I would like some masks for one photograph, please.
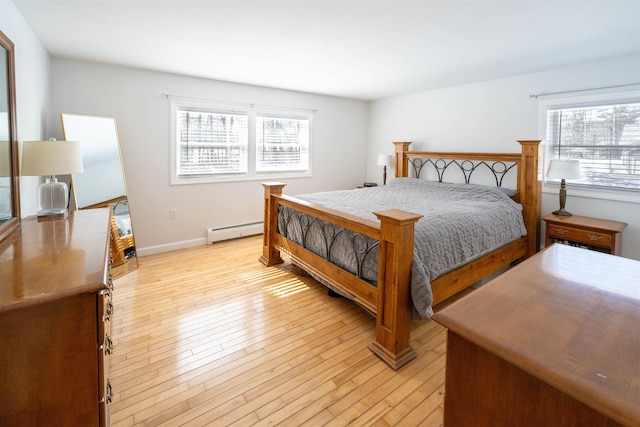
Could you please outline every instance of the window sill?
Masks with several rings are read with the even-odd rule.
[[[209,176],[198,178],[185,178],[181,179],[173,178],[171,181],[171,185],[182,185],[205,184],[228,183],[254,181],[268,181],[289,179],[296,178],[308,178],[313,176],[309,170],[304,172],[296,173],[264,173],[252,175],[229,175],[221,177],[213,177]]]

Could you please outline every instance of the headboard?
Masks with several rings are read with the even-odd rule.
[[[445,173],[455,172],[462,175],[467,183],[473,174],[481,170],[488,172],[494,177],[495,181],[494,185],[500,188],[503,184],[503,179],[511,171],[515,169],[516,173],[515,187],[516,193],[511,198],[523,206],[523,216],[526,229],[537,237],[530,242],[529,253],[534,254],[539,246],[538,239],[540,223],[541,197],[541,181],[538,176],[539,154],[540,140],[517,140],[521,147],[520,153],[442,152],[409,151],[410,142],[394,142],[395,150],[395,177],[409,177],[413,173],[421,174],[423,167],[432,168],[441,182]]]

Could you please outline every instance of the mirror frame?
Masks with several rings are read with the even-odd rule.
[[[13,210],[13,216],[1,225],[0,223],[0,241],[7,237],[8,235],[20,226],[20,220],[21,216],[20,211],[19,174],[19,163],[17,133],[16,106],[15,75],[15,61],[14,44],[4,33],[0,31],[0,45],[7,51],[7,82],[9,130],[9,148],[11,159],[11,194],[12,198],[11,203]]]

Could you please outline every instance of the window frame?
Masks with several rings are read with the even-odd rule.
[[[609,103],[617,103],[624,101],[640,102],[640,90],[633,90],[621,91],[616,92],[606,91],[569,96],[550,96],[538,100],[539,136],[544,142],[542,155],[543,161],[542,173],[543,193],[557,193],[561,183],[557,180],[551,180],[546,177],[546,173],[550,160],[554,158],[550,153],[551,145],[547,138],[547,122],[549,109],[563,106],[567,108],[574,106],[602,105]],[[573,183],[567,180],[566,185],[572,196],[640,203],[640,191],[636,189],[597,186],[581,183]]]
[[[188,99],[170,99],[170,185],[182,185],[212,183],[223,183],[308,177],[312,177],[313,141],[313,116],[314,110],[306,109],[288,108],[272,106],[261,106],[211,101],[204,101]],[[247,173],[206,174],[201,176],[178,177],[177,173],[178,141],[177,111],[180,107],[210,111],[217,111],[221,113],[246,113],[248,118]],[[308,168],[304,170],[257,171],[257,139],[256,130],[257,115],[267,115],[272,117],[304,119],[308,120]]]

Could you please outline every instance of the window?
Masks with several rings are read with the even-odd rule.
[[[310,176],[311,112],[247,107],[242,108],[184,101],[171,101],[172,145],[172,184],[176,184],[280,178],[294,176]]]
[[[586,187],[608,189],[640,190],[640,99],[622,99],[547,106],[547,124],[546,135],[548,159],[574,159],[580,161],[582,175],[580,179],[571,182]]]
[[[309,120],[305,118],[295,118],[275,117],[258,114],[256,120],[256,137],[257,141],[256,148],[256,170],[260,172],[288,170],[304,171],[308,169],[309,127]]]
[[[181,178],[247,172],[248,125],[247,114],[240,113],[199,110],[187,107],[177,107],[177,163],[176,175]]]

